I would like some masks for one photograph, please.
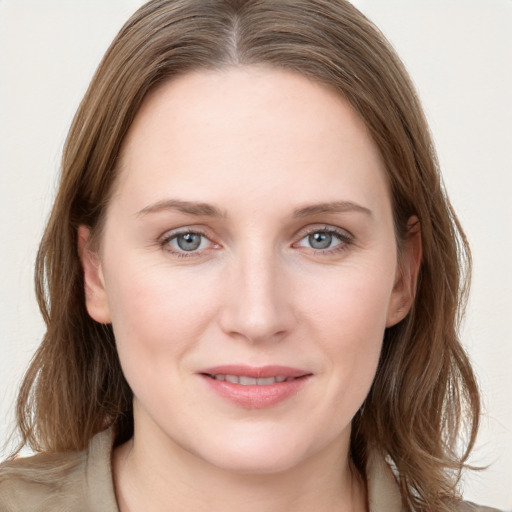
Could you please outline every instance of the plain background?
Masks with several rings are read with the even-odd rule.
[[[471,299],[462,337],[476,369],[483,394],[485,409],[481,433],[471,462],[490,466],[487,471],[464,477],[462,485],[466,499],[512,511],[512,337],[509,323],[512,313],[512,0],[354,0],[355,4],[377,24],[396,47],[418,87],[436,142],[447,188],[472,245],[474,258],[474,277]],[[104,51],[124,21],[143,2],[131,0],[0,0],[0,383],[0,444],[6,440],[13,425],[14,397],[22,375],[44,331],[33,293],[32,274],[36,250],[56,187],[60,153],[72,116]]]

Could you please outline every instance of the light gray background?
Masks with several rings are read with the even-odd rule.
[[[396,47],[416,82],[434,133],[448,190],[470,240],[474,256],[474,282],[463,338],[475,366],[483,392],[485,414],[477,448],[471,462],[491,466],[487,471],[464,477],[462,484],[465,498],[512,511],[512,337],[509,322],[512,315],[512,31],[512,0],[353,0],[356,5],[377,23]],[[34,297],[32,279],[34,257],[54,193],[61,149],[72,117],[99,60],[122,23],[143,2],[133,0],[0,0],[0,355],[0,443],[5,441],[13,425],[14,397],[23,372],[42,335],[43,328]]]

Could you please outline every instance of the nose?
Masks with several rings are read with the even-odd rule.
[[[220,314],[220,323],[222,330],[230,336],[240,338],[254,344],[275,341],[284,337],[290,332],[295,323],[295,317],[292,305],[292,295],[288,276],[279,257],[268,250],[248,250],[245,254],[235,258],[229,268],[223,295],[227,299],[223,302]]]

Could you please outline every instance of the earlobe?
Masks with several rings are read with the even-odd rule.
[[[96,321],[103,324],[107,324],[111,322],[111,317],[108,304],[101,262],[97,252],[90,247],[90,229],[82,224],[78,229],[78,250],[84,275],[84,288],[86,308],[90,316]]]
[[[399,266],[389,306],[386,327],[390,327],[398,323],[406,317],[412,306],[415,298],[418,278],[422,255],[421,226],[418,218],[414,216],[409,219],[407,226],[407,232],[399,258]]]

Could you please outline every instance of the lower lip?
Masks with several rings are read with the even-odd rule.
[[[240,407],[248,409],[261,409],[271,407],[292,397],[298,393],[304,386],[309,379],[309,376],[300,377],[289,381],[266,385],[243,385],[214,379],[205,375],[201,375],[202,377],[213,391],[225,399]]]

